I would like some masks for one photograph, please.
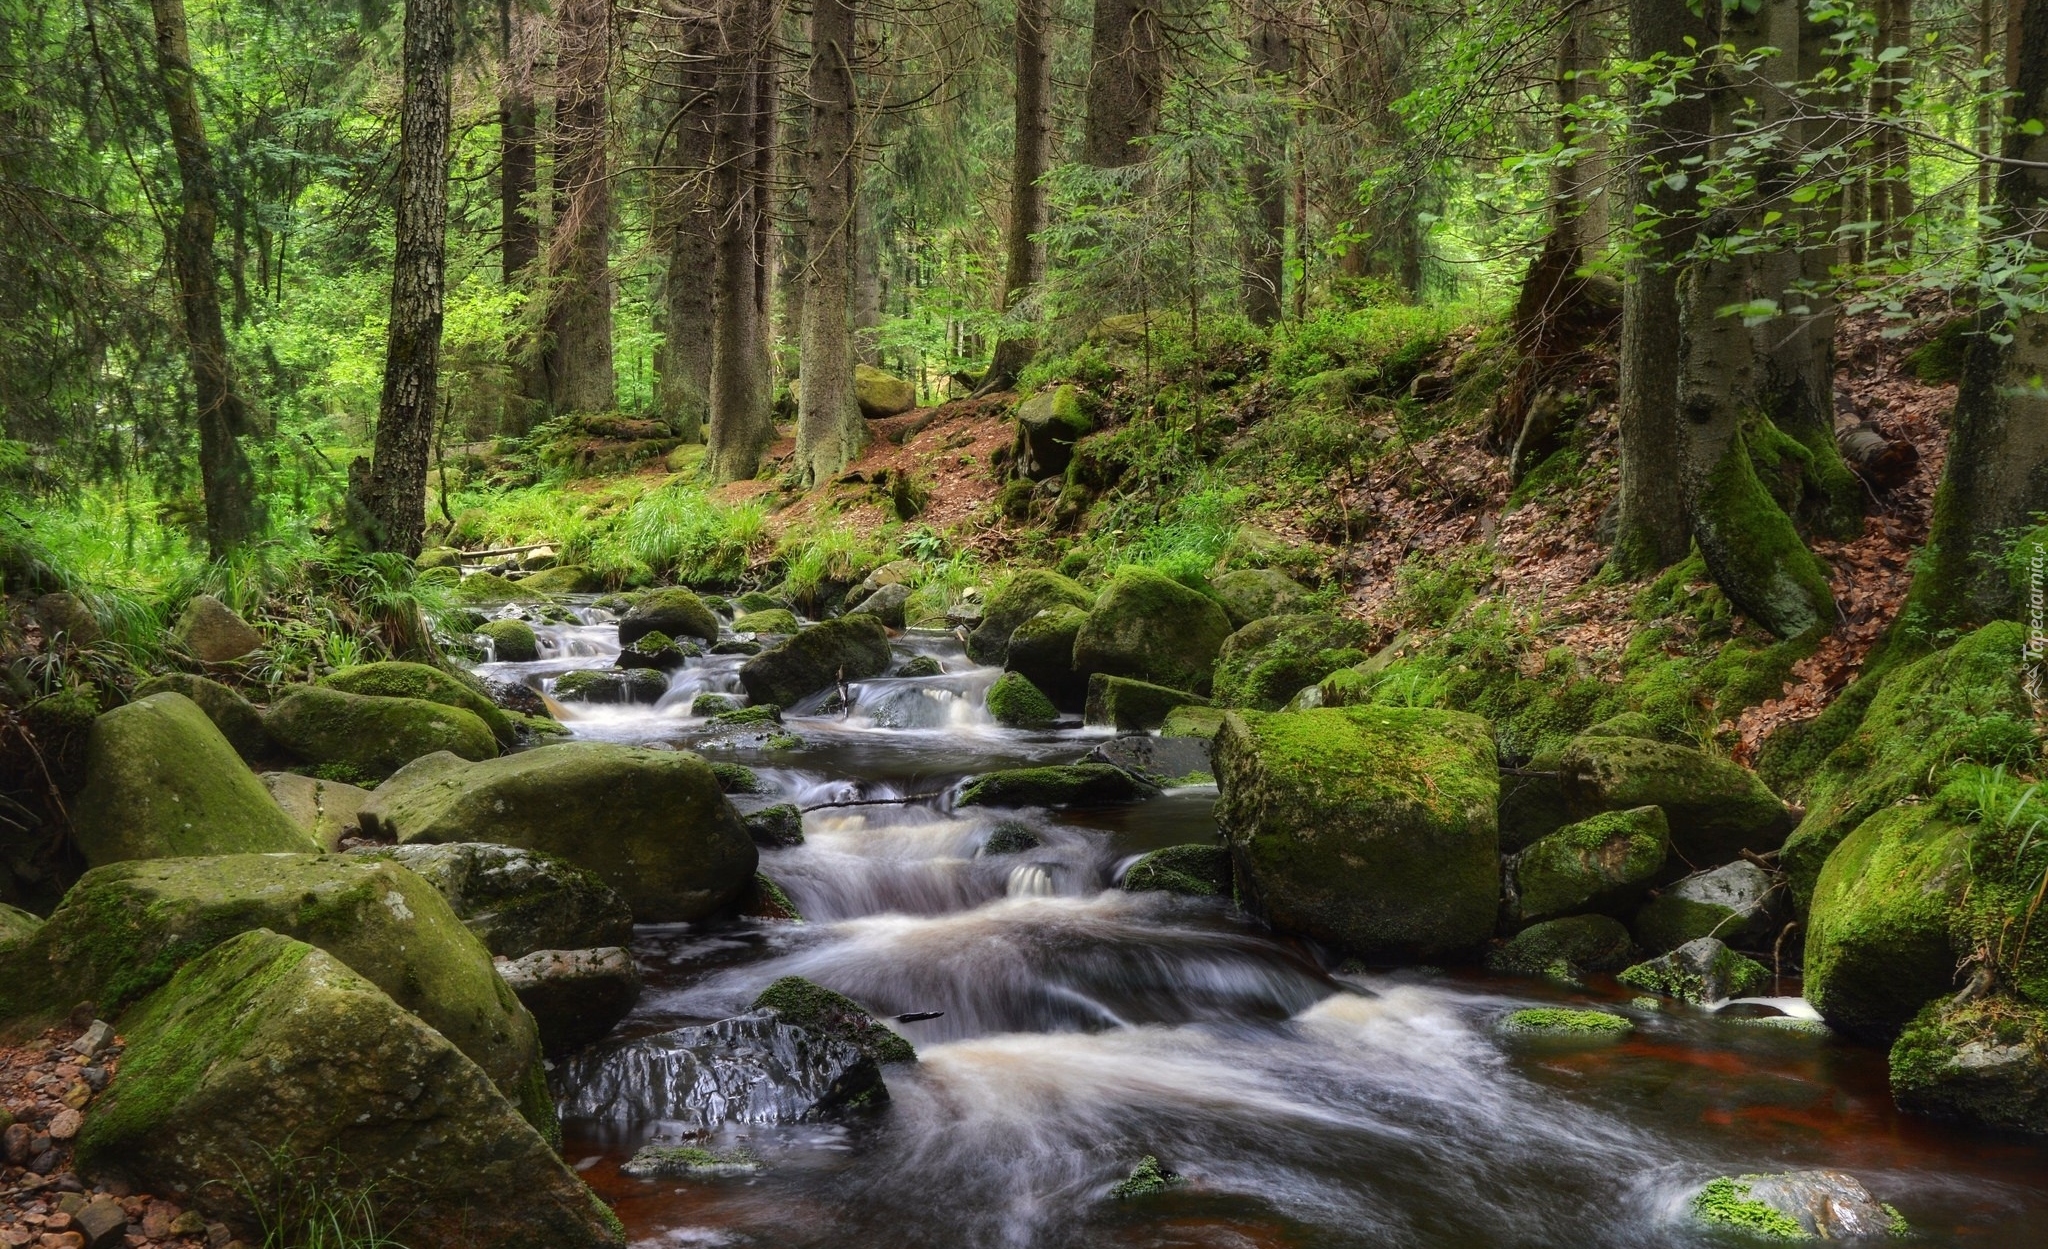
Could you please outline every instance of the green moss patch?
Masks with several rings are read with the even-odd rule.
[[[1496,1027],[1505,1035],[1581,1039],[1614,1039],[1628,1035],[1634,1030],[1634,1024],[1627,1018],[1607,1012],[1558,1008],[1531,1008],[1514,1011],[1505,1016]]]

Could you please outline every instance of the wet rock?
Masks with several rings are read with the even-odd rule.
[[[1121,887],[1130,892],[1161,891],[1204,897],[1228,895],[1232,885],[1232,870],[1228,848],[1213,845],[1190,844],[1168,847],[1145,854],[1127,869]]]
[[[441,894],[455,914],[494,956],[517,959],[535,951],[626,945],[631,940],[633,916],[623,897],[597,876],[561,857],[519,847],[486,843],[413,844],[357,847],[349,852],[352,857],[395,862],[428,882]]]
[[[560,1079],[564,1115],[623,1123],[665,1121],[705,1130],[727,1122],[760,1125],[811,1121],[887,1098],[878,1062],[853,1044],[799,1027],[770,1011],[757,1011],[705,1026],[685,1028],[586,1050],[565,1064]]]
[[[1124,677],[1202,694],[1210,688],[1214,663],[1225,639],[1233,632],[1222,608],[1213,600],[1151,569],[1131,566],[1120,571],[1098,597],[1075,641],[1073,666],[1077,672]]]
[[[1006,672],[991,685],[986,695],[986,705],[990,714],[998,723],[1009,727],[1025,729],[1042,729],[1052,727],[1059,719],[1058,709],[1029,679],[1016,672]]]
[[[422,756],[445,751],[473,760],[489,759],[498,753],[498,740],[486,722],[466,709],[420,699],[361,695],[318,686],[298,686],[274,702],[266,718],[266,729],[274,743],[310,764],[342,765],[360,777],[378,781]]]
[[[1143,681],[1097,673],[1089,678],[1084,720],[1087,725],[1112,727],[1121,732],[1142,732],[1161,728],[1170,714],[1183,707],[1209,707],[1209,700],[1196,694]]]
[[[592,569],[577,565],[556,565],[535,571],[521,581],[522,587],[532,592],[551,595],[597,593],[604,589],[604,579]]]
[[[510,1249],[622,1245],[610,1214],[494,1087],[489,1075],[432,1026],[410,1014],[372,983],[326,953],[273,932],[250,931],[198,957],[127,1017],[124,1065],[79,1139],[80,1169],[180,1199],[251,1234],[274,1212],[252,1206],[251,1197],[294,1185],[363,1195],[384,1227],[405,1227],[410,1242]],[[292,1159],[289,1178],[277,1173],[281,1159]]]
[[[623,647],[647,633],[658,631],[674,639],[693,637],[708,643],[717,642],[719,634],[718,617],[692,591],[678,587],[653,591],[640,599],[618,622],[619,640]]]
[[[959,806],[1030,807],[1034,806],[1103,805],[1142,801],[1156,795],[1158,789],[1110,765],[1085,763],[1002,770],[985,774],[969,783],[958,801]]]
[[[739,710],[743,705],[739,699],[731,695],[707,692],[695,695],[690,705],[690,714],[702,717],[713,717]]]
[[[1014,820],[1005,820],[997,823],[981,846],[980,855],[1003,855],[1024,853],[1044,846],[1044,839],[1040,833],[1027,824]]]
[[[1570,825],[1542,838],[1507,860],[1504,871],[1507,886],[1504,912],[1511,922],[1522,923],[1590,910],[1625,909],[1637,901],[1665,864],[1668,835],[1664,813],[1659,807],[1649,806],[1626,811],[1605,813]]]
[[[821,622],[747,661],[740,669],[740,680],[751,701],[789,706],[842,682],[854,682],[886,673],[892,659],[886,629],[876,617],[860,615]]]
[[[904,678],[917,678],[943,675],[944,670],[939,660],[929,655],[916,655],[906,660],[892,675]]]
[[[213,596],[202,594],[190,599],[173,630],[173,636],[184,651],[204,663],[227,663],[241,658],[260,648],[264,642],[261,636],[239,616]]]
[[[1232,712],[1214,741],[1214,763],[1220,794],[1215,813],[1233,852],[1242,904],[1284,931],[1305,935],[1364,959],[1417,959],[1474,949],[1494,930],[1501,887],[1495,818],[1498,788],[1492,728],[1477,716],[1435,710],[1360,706],[1287,713]]]
[[[1568,983],[1581,982],[1587,973],[1620,971],[1634,961],[1635,949],[1628,930],[1614,918],[1602,915],[1582,915],[1544,921],[1522,930],[1486,956],[1485,967],[1494,974],[1540,976]]]
[[[34,602],[32,610],[34,618],[50,642],[77,648],[90,646],[103,636],[103,632],[89,605],[78,596],[65,590],[42,594]]]
[[[42,929],[24,945],[0,950],[0,1018],[55,1019],[85,1000],[109,1017],[168,980],[181,965],[234,935],[264,928],[317,945],[433,1026],[484,1068],[509,1096],[524,1096],[537,1075],[538,1048],[533,1022],[497,975],[487,952],[428,883],[396,864],[329,855],[245,854],[116,864],[91,870],[76,883]]]
[[[788,976],[771,983],[756,999],[751,1009],[771,1012],[785,1022],[833,1040],[850,1044],[877,1063],[906,1062],[915,1061],[916,1055],[910,1041],[884,1026],[873,1014],[853,1000],[800,977]]]
[[[868,598],[883,588],[894,586],[912,587],[924,574],[924,566],[913,559],[900,559],[886,563],[870,572],[846,594],[845,608],[850,611],[865,603]]]
[[[530,718],[551,719],[551,713],[543,696],[532,686],[520,681],[503,680],[484,678],[480,682],[488,696],[501,708]]]
[[[1219,704],[1270,711],[1283,709],[1298,692],[1333,672],[1365,660],[1366,656],[1359,644],[1364,641],[1364,626],[1331,616],[1307,615],[1274,615],[1258,619],[1226,637],[1214,663],[1214,697]]]
[[[1283,573],[1270,569],[1242,569],[1224,573],[1211,579],[1210,584],[1234,627],[1240,630],[1256,620],[1292,612],[1309,593],[1306,589]]]
[[[243,760],[259,759],[267,753],[269,744],[263,725],[262,713],[237,691],[217,681],[187,673],[172,673],[153,677],[139,684],[134,691],[134,698],[141,699],[167,692],[180,694],[199,706]]]
[[[644,1179],[749,1175],[759,1173],[763,1168],[759,1159],[743,1147],[727,1151],[717,1151],[695,1146],[672,1146],[648,1145],[639,1149],[620,1169],[623,1174]]]
[[[1576,817],[1652,805],[1663,808],[1668,820],[1672,850],[1690,863],[1722,863],[1739,857],[1744,848],[1759,853],[1778,848],[1793,825],[1791,813],[1755,774],[1732,762],[1689,748],[1630,737],[1579,737],[1567,748],[1559,763],[1564,793]]]
[[[730,655],[753,656],[761,654],[765,648],[759,642],[748,638],[731,638],[721,640],[709,647],[707,653],[713,655]]]
[[[1743,859],[1708,871],[1693,873],[1664,888],[1658,897],[1641,906],[1632,924],[1637,941],[1647,950],[1660,954],[1699,937],[1712,936],[1741,949],[1767,949],[1778,932],[1784,888],[1773,874]]]
[[[578,670],[565,673],[556,679],[553,694],[559,701],[611,705],[655,705],[668,692],[669,680],[665,673],[647,667],[609,670]]]
[[[736,913],[744,917],[757,919],[802,922],[803,917],[794,902],[783,889],[764,873],[757,872],[750,888],[743,896]]]
[[[540,658],[540,649],[537,634],[526,621],[514,619],[502,619],[487,622],[477,628],[476,633],[492,643],[492,658],[499,662],[533,662]]]
[[[1155,1195],[1185,1184],[1185,1177],[1164,1167],[1155,1156],[1146,1155],[1134,1166],[1130,1174],[1111,1189],[1110,1195],[1113,1199],[1125,1200]]]
[[[1510,1012],[1496,1026],[1498,1031],[1506,1036],[1584,1041],[1620,1039],[1632,1032],[1635,1026],[1629,1019],[1609,1012],[1555,1008],[1530,1008]]]
[[[850,608],[848,614],[874,615],[891,629],[902,629],[905,625],[905,608],[914,590],[910,585],[898,583],[881,587],[865,597],[857,606]]]
[[[282,811],[324,851],[333,852],[343,837],[357,834],[359,810],[370,797],[370,791],[352,785],[288,772],[261,773],[261,780]]]
[[[1534,756],[1521,767],[1503,770],[1500,776],[1501,795],[1499,809],[1501,849],[1505,853],[1517,852],[1572,822],[1575,817],[1566,796],[1557,753]]]
[[[501,743],[511,744],[516,738],[510,719],[490,698],[479,682],[465,674],[459,676],[425,664],[387,661],[344,668],[320,680],[319,685],[353,694],[378,697],[420,700],[462,709],[482,720]]]
[[[96,866],[119,861],[250,851],[305,852],[318,848],[312,837],[291,821],[201,708],[178,693],[157,693],[95,718],[88,737],[84,787],[72,804],[73,835],[88,864]]]
[[[1174,784],[1203,784],[1212,782],[1209,742],[1201,737],[1157,737],[1127,734],[1097,745],[1086,758],[1088,762],[1105,763],[1119,768],[1149,783],[1163,787]]]
[[[1016,409],[1016,430],[1011,460],[1025,479],[1036,481],[1060,476],[1072,460],[1075,443],[1095,429],[1090,400],[1073,385],[1061,385],[1023,400]]]
[[[739,615],[733,622],[734,632],[761,635],[793,635],[801,631],[801,623],[793,612],[782,608],[771,608]]]
[[[463,554],[456,548],[447,546],[425,547],[414,560],[416,568],[422,570],[445,567],[459,568]]]
[[[1227,710],[1194,703],[1186,703],[1168,712],[1158,731],[1161,738],[1197,738],[1208,744],[1220,729],[1227,714]]]
[[[1065,607],[1085,610],[1093,605],[1095,596],[1078,583],[1058,574],[1042,570],[1029,570],[1017,574],[988,596],[979,623],[967,638],[967,655],[976,663],[990,665],[1004,663],[1013,633],[1027,621],[1050,609]]]
[[[1690,1203],[1694,1219],[1710,1228],[1735,1230],[1756,1238],[1784,1240],[1818,1239],[1841,1240],[1894,1237],[1910,1233],[1899,1212],[1877,1202],[1857,1178],[1838,1171],[1807,1171],[1720,1178],[1710,1182]]]
[[[544,1051],[552,1056],[565,1054],[602,1039],[628,1014],[641,995],[641,976],[629,950],[613,946],[588,949],[536,951],[498,965],[499,973],[535,1019]]]
[[[709,764],[693,753],[578,741],[543,747],[483,763],[467,764],[448,756],[424,760],[383,784],[363,811],[363,821],[391,839],[410,844],[491,841],[559,855],[596,875],[623,896],[639,922],[683,922],[706,918],[734,899],[756,870],[757,852]]]
[[[1059,706],[1078,709],[1085,694],[1086,682],[1073,668],[1073,644],[1088,614],[1082,608],[1063,604],[1044,609],[1017,625],[1011,633],[1002,661],[1005,668],[1030,680]]]
[[[1727,948],[1722,942],[1711,938],[1700,938],[1659,957],[1624,969],[1617,978],[1622,984],[1694,1004],[1710,1004],[1737,997],[1753,996],[1767,988],[1772,978],[1768,968]]]
[[[755,811],[742,814],[742,819],[752,840],[760,848],[784,848],[804,844],[802,814],[794,804],[780,803]]]
[[[881,419],[908,413],[917,406],[915,384],[867,364],[857,364],[855,368],[854,391],[857,405],[865,419]]]
[[[642,635],[629,645],[623,647],[614,662],[615,669],[641,669],[667,674],[685,667],[688,655],[685,650],[666,635],[656,630]],[[690,643],[692,650],[696,650],[696,643]]]
[[[727,762],[712,762],[710,766],[722,793],[750,795],[770,792],[770,788],[754,770],[743,765]]]
[[[1906,1112],[1976,1128],[2048,1136],[2048,1009],[2010,997],[1991,996],[1960,1003],[1945,998],[1931,1003],[1904,1028],[1890,1052],[1890,1082],[1895,1102]]]

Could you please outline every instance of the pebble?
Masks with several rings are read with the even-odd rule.
[[[51,1119],[48,1131],[51,1139],[58,1142],[69,1141],[76,1137],[83,1124],[83,1116],[78,1109],[68,1107]]]

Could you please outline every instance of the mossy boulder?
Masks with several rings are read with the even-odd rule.
[[[1587,727],[1580,736],[1590,737],[1625,737],[1658,740],[1662,737],[1651,717],[1643,712],[1623,712]]]
[[[1017,672],[1006,672],[990,686],[986,696],[986,706],[991,716],[1000,724],[1010,727],[1028,729],[1049,728],[1057,722],[1059,714],[1057,707],[1027,678]]]
[[[832,1040],[852,1045],[873,1062],[880,1063],[916,1061],[915,1049],[907,1039],[887,1028],[872,1013],[852,1000],[802,977],[788,976],[774,981],[756,998],[750,1010],[773,1012],[781,1021]]]
[[[847,609],[848,614],[872,615],[892,629],[902,629],[906,623],[906,608],[914,591],[912,586],[900,583],[883,586],[865,597],[858,605]]]
[[[1858,1039],[1886,1043],[1932,999],[1953,993],[1958,961],[1951,939],[1952,916],[1971,884],[1969,830],[1951,823],[1931,804],[1886,809],[1869,818],[1833,851],[1816,884],[1807,921],[1805,949],[1805,994],[1830,1025]]]
[[[599,593],[605,588],[603,578],[592,569],[578,565],[556,565],[532,573],[523,578],[519,584],[527,590],[548,595]]]
[[[629,645],[643,634],[659,631],[675,639],[693,637],[709,643],[718,640],[719,624],[717,616],[695,593],[685,588],[673,587],[653,591],[641,597],[618,623],[618,634],[621,645]]]
[[[803,844],[805,840],[801,811],[792,803],[778,803],[756,810],[742,813],[742,820],[750,837],[759,848],[778,849]]]
[[[1931,1002],[1906,1025],[1891,1049],[1889,1071],[1893,1097],[1902,1111],[1976,1128],[2048,1136],[2048,1009],[2007,996],[1989,996],[1959,1004],[1945,998]]]
[[[453,590],[453,597],[457,602],[476,607],[493,607],[513,603],[532,603],[540,601],[545,597],[542,593],[494,572],[478,571],[463,576]]]
[[[669,677],[658,668],[635,668],[605,670],[592,669],[567,672],[556,678],[552,693],[559,701],[614,705],[653,705],[660,702],[669,690]]]
[[[157,693],[95,718],[88,736],[83,788],[71,803],[73,835],[88,865],[97,866],[121,861],[242,852],[309,852],[318,848],[311,836],[292,822],[202,709],[180,693]]]
[[[505,619],[488,621],[476,629],[477,634],[489,640],[492,648],[492,658],[499,662],[533,662],[540,658],[539,641],[533,628],[524,620]]]
[[[1363,706],[1284,713],[1232,712],[1215,738],[1213,753],[1220,794],[1215,813],[1231,847],[1239,896],[1246,907],[1284,931],[1305,935],[1365,959],[1398,960],[1440,957],[1479,947],[1494,929],[1500,885],[1496,816],[1498,780],[1491,728],[1476,716],[1437,710]]]
[[[917,397],[915,384],[867,364],[856,364],[854,379],[854,395],[862,416],[868,419],[880,419],[904,414],[916,407]]]
[[[463,553],[456,548],[447,546],[425,547],[414,560],[415,568],[422,571],[437,568],[460,568]]]
[[[1086,683],[1073,668],[1073,643],[1088,615],[1084,609],[1064,604],[1044,609],[1016,626],[1011,632],[1002,661],[1005,668],[1028,679],[1058,705],[1077,709],[1085,695]]]
[[[445,755],[423,760],[386,782],[363,811],[364,824],[401,843],[491,842],[554,854],[586,869],[617,891],[640,922],[686,922],[706,918],[736,899],[757,868],[757,851],[709,765],[694,753],[588,742],[547,746],[474,765]]]
[[[1779,877],[1744,859],[1723,866],[1687,876],[1661,889],[1658,896],[1641,906],[1631,924],[1637,941],[1651,953],[1662,953],[1701,937],[1715,937],[1739,949],[1768,949],[1778,932],[1785,889]]]
[[[1041,570],[1027,570],[1016,575],[992,592],[986,600],[981,621],[968,636],[966,645],[969,658],[980,664],[993,665],[1004,663],[1013,633],[1025,622],[1050,609],[1065,607],[1086,610],[1094,604],[1095,596],[1076,582],[1059,574]]]
[[[801,623],[793,612],[782,608],[770,608],[740,615],[733,622],[733,630],[737,633],[792,635],[800,631]]]
[[[1744,849],[1762,853],[1777,849],[1794,823],[1790,811],[1754,773],[1732,762],[1694,749],[1631,737],[1580,737],[1572,741],[1558,762],[1567,803],[1577,817],[1650,805],[1661,807],[1667,817],[1672,850],[1689,863],[1716,864],[1736,859]]]
[[[211,595],[199,594],[190,599],[173,629],[173,637],[185,652],[204,663],[228,663],[242,658],[260,648],[264,642],[262,636],[236,613]]]
[[[760,591],[748,591],[740,594],[730,601],[735,612],[740,614],[775,609],[790,609],[790,603],[785,599]]]
[[[104,636],[99,622],[89,605],[79,596],[68,591],[54,591],[37,596],[32,606],[33,618],[53,645],[67,645],[72,648],[88,647]]]
[[[987,773],[971,781],[963,791],[957,805],[1009,807],[1053,806],[1093,806],[1137,802],[1157,795],[1158,789],[1111,765],[1086,763],[1009,769]]]
[[[653,631],[642,635],[621,649],[614,661],[614,667],[621,670],[637,669],[661,673],[672,673],[685,667],[690,654],[701,653],[701,649],[695,641],[678,645],[664,633]]]
[[[1665,865],[1669,831],[1661,808],[1649,806],[1593,816],[1541,838],[1508,860],[1505,866],[1505,913],[1510,922],[1523,923],[1587,911],[1622,911],[1632,908]]]
[[[1084,705],[1084,723],[1091,727],[1112,727],[1121,732],[1142,732],[1161,728],[1172,713],[1183,707],[1210,708],[1210,700],[1187,691],[1132,679],[1097,673],[1088,679],[1088,695]]]
[[[936,657],[920,654],[911,657],[903,662],[892,675],[901,678],[919,678],[944,675],[944,667]]]
[[[89,1000],[108,1019],[167,981],[178,968],[227,938],[262,927],[323,948],[440,1031],[474,1060],[509,1097],[526,1096],[538,1053],[534,1025],[494,971],[490,955],[428,883],[395,864],[330,855],[241,854],[113,864],[83,875],[33,939],[0,955],[0,1017],[17,1033]]]
[[[623,898],[598,876],[560,857],[514,846],[483,843],[411,844],[392,846],[361,846],[350,851],[351,856],[396,862],[433,886],[494,957],[519,958],[538,950],[623,946],[631,941],[633,914]]]
[[[139,700],[161,693],[176,693],[188,698],[206,714],[237,753],[247,760],[259,759],[267,753],[269,742],[263,726],[262,713],[233,688],[205,677],[187,673],[172,673],[152,677],[136,686],[133,696]]]
[[[319,685],[358,695],[421,700],[463,709],[483,721],[502,744],[516,741],[516,732],[509,716],[469,677],[456,675],[422,663],[387,661],[343,668],[319,680]]]
[[[1624,985],[1695,1004],[1709,1004],[1760,993],[1771,984],[1770,970],[1712,938],[1700,938],[1659,957],[1624,969],[1617,978]]]
[[[29,940],[40,929],[44,921],[39,917],[29,912],[7,904],[0,904],[0,949]]]
[[[1190,702],[1175,707],[1167,713],[1158,730],[1161,737],[1190,737],[1211,740],[1219,730],[1228,713],[1226,709],[1211,706],[1196,702]]]
[[[262,782],[280,808],[296,825],[306,832],[322,852],[335,852],[341,839],[357,833],[359,812],[370,796],[369,791],[347,783],[288,772],[269,772],[261,775]]]
[[[386,777],[413,760],[444,750],[474,761],[496,756],[499,744],[488,723],[466,709],[420,699],[361,695],[321,686],[296,687],[273,703],[265,720],[267,734],[278,746],[309,764],[342,764],[359,776],[374,780]]]
[[[1634,1031],[1633,1021],[1612,1012],[1559,1008],[1528,1008],[1510,1012],[1495,1025],[1500,1033],[1511,1037],[1582,1041],[1620,1039]]]
[[[794,635],[777,646],[749,659],[740,669],[740,680],[750,700],[789,706],[844,681],[851,682],[883,675],[892,663],[886,627],[874,616],[854,615],[821,622]]]
[[[1294,612],[1309,593],[1306,589],[1280,571],[1272,569],[1241,569],[1223,573],[1211,579],[1210,586],[1234,627],[1240,629],[1259,619]]]
[[[1301,691],[1334,671],[1361,662],[1367,657],[1358,644],[1364,640],[1362,625],[1331,616],[1307,615],[1270,615],[1253,621],[1226,638],[1214,663],[1214,698],[1219,704],[1269,711],[1281,710]]]
[[[1062,385],[1027,398],[1016,408],[1016,431],[1011,458],[1021,476],[1034,481],[1060,476],[1073,460],[1075,443],[1095,430],[1089,397],[1072,385]]]
[[[326,951],[269,930],[239,933],[195,957],[120,1022],[127,1043],[119,1073],[88,1116],[76,1148],[80,1169],[189,1204],[254,1243],[279,1215],[265,1195],[286,1191],[352,1194],[369,1206],[381,1228],[404,1228],[409,1244],[465,1244],[484,1249],[616,1248],[624,1244],[613,1217],[496,1088],[490,1074],[438,1029],[393,1000],[383,988]]]
[[[1494,974],[1540,976],[1567,982],[1579,982],[1588,973],[1619,971],[1632,963],[1635,951],[1628,931],[1619,921],[1605,915],[1579,915],[1539,922],[1521,931],[1500,946],[1488,952],[1484,966]]]
[[[1131,892],[1162,891],[1192,896],[1227,896],[1231,888],[1232,872],[1229,848],[1215,845],[1189,844],[1168,847],[1143,855],[1127,869],[1121,882],[1124,889]]]
[[[1203,694],[1210,688],[1216,658],[1231,630],[1228,618],[1215,601],[1150,568],[1134,567],[1121,570],[1101,593],[1075,639],[1074,667],[1077,672],[1125,677]]]
[[[1519,851],[1572,822],[1575,814],[1566,795],[1558,754],[1546,754],[1532,758],[1522,767],[1503,771],[1500,778],[1501,794],[1499,809],[1501,849],[1509,853]]]

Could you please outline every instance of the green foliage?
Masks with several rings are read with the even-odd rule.
[[[1756,1177],[1744,1177],[1740,1180],[1723,1177],[1712,1181],[1693,1199],[1692,1209],[1696,1217],[1707,1224],[1737,1230],[1768,1239],[1789,1240],[1812,1239],[1797,1219],[1773,1207],[1749,1197],[1750,1185],[1742,1181]]]

